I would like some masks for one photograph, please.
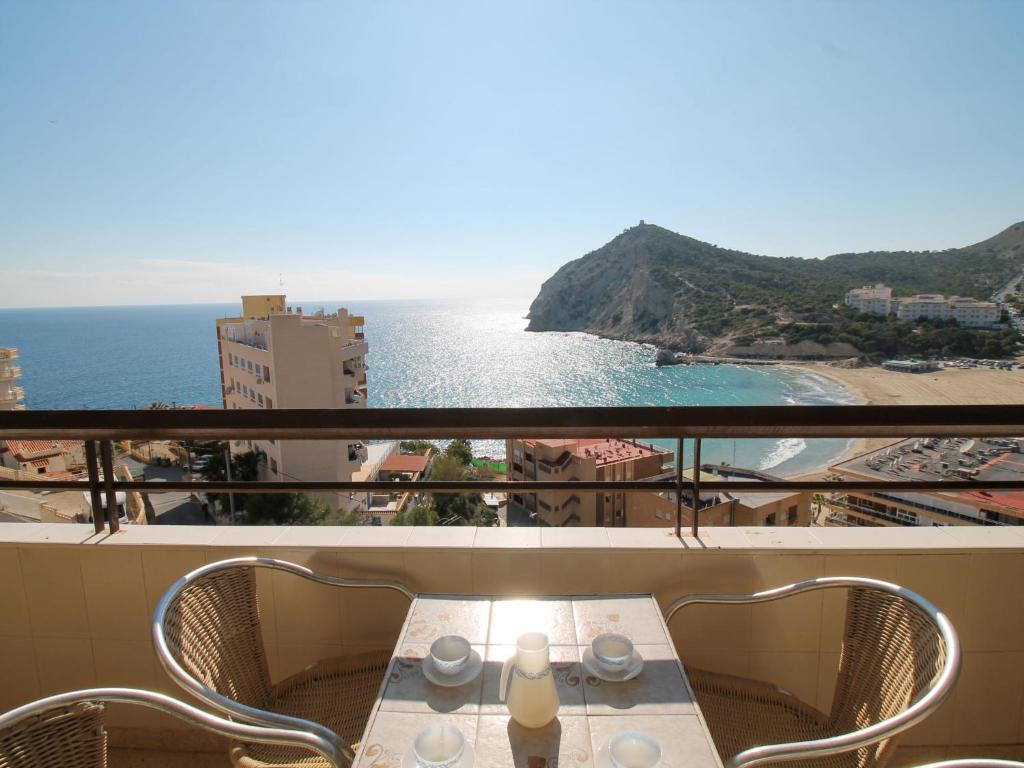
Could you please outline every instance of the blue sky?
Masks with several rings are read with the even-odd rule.
[[[0,284],[0,307],[231,301],[246,292],[277,292],[279,272],[290,296],[379,298],[480,293],[530,296],[559,265],[592,250],[640,218],[713,243],[768,255],[814,257],[850,250],[943,248],[973,243],[1023,218],[1024,1],[918,2],[410,2],[49,2],[0,3]]]

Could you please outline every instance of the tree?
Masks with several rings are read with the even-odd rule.
[[[247,524],[254,525],[358,525],[360,521],[358,514],[333,509],[312,495],[299,493],[266,493],[248,494],[245,507]]]
[[[468,466],[471,462],[473,457],[471,445],[467,439],[454,439],[448,445],[445,450],[445,455],[455,459],[460,465]]]
[[[438,493],[433,495],[432,504],[437,513],[437,525],[476,525],[491,526],[497,524],[497,518],[483,502],[479,493]],[[472,471],[453,456],[447,454],[439,457],[433,464],[429,479],[441,481],[464,481],[473,477]]]
[[[401,441],[400,446],[400,452],[404,454],[418,454],[422,455],[432,451],[436,454],[438,451],[437,446],[432,442],[425,440],[418,439],[412,440]]]
[[[390,525],[422,525],[431,526],[438,525],[438,516],[437,512],[429,502],[419,504],[412,508],[399,513],[391,520]]]
[[[231,481],[257,481],[259,464],[262,459],[262,453],[254,451],[250,451],[243,453],[237,453],[231,456]],[[227,480],[225,455],[226,447],[222,443],[220,449],[212,451],[207,462],[199,474],[204,481],[217,482],[222,482]],[[211,501],[222,506],[227,505],[227,494],[208,494]],[[235,494],[235,503],[240,506],[244,506],[246,498],[244,494]]]

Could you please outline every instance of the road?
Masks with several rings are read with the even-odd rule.
[[[1024,335],[1024,316],[1013,307],[1006,303],[1007,298],[1013,295],[1022,295],[1018,293],[1015,293],[1024,282],[1024,269],[1021,273],[1012,279],[1005,285],[993,294],[992,300],[1000,305],[1001,309],[1007,311],[1010,317],[1011,325],[1017,329],[1020,334]]]
[[[149,497],[155,511],[157,524],[200,525],[214,524],[211,520],[206,519],[199,503],[192,501],[188,492],[180,491],[169,491],[160,493],[150,493]],[[144,480],[154,480],[177,481],[189,479],[181,468],[173,467],[144,466]]]

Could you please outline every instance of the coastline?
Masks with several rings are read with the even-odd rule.
[[[785,363],[786,368],[825,377],[839,384],[856,396],[866,405],[909,405],[1024,404],[1024,370],[1001,370],[944,368],[934,372],[917,374],[889,371],[880,367],[840,368],[823,363]],[[833,463],[838,463],[895,442],[894,438],[858,438],[853,441],[849,449]],[[818,480],[828,471],[826,466],[817,471],[793,476],[788,479]]]

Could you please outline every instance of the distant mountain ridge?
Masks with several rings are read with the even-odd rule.
[[[793,343],[805,340],[850,343],[864,352],[890,354],[901,351],[899,342],[877,349],[865,342],[863,324],[870,320],[836,307],[850,288],[881,282],[891,286],[895,294],[946,293],[985,299],[1024,268],[1024,225],[1023,221],[976,245],[940,251],[837,254],[820,260],[761,256],[719,247],[646,223],[628,229],[600,248],[562,266],[544,285],[530,307],[528,331],[583,331],[611,338],[652,343],[675,350],[722,352],[736,343],[747,344],[779,336]],[[892,336],[906,335],[909,324],[877,319]],[[959,346],[969,343],[964,335]]]

